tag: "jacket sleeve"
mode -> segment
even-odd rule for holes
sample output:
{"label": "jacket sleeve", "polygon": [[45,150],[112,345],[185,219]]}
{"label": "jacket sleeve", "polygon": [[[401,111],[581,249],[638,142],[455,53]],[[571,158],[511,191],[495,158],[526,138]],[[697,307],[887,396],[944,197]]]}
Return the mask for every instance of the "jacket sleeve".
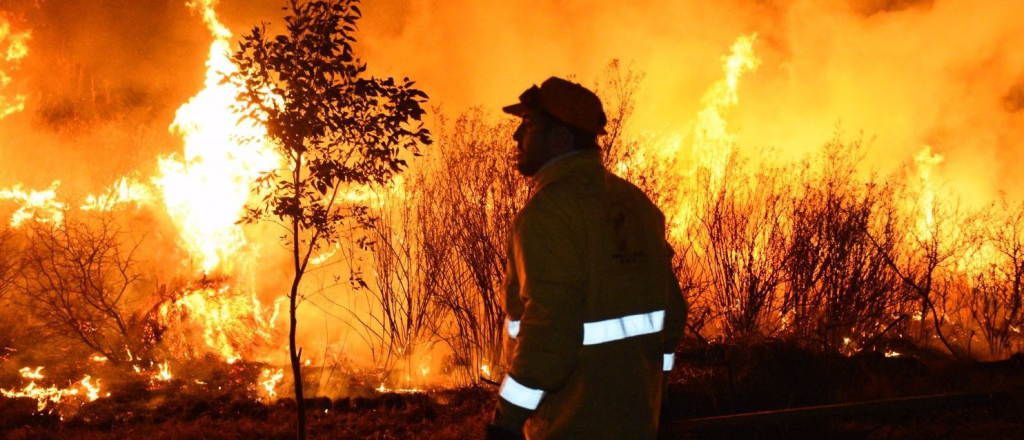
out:
{"label": "jacket sleeve", "polygon": [[576,367],[583,339],[583,320],[584,286],[586,279],[581,240],[574,235],[581,233],[571,228],[566,219],[560,216],[557,209],[545,209],[542,203],[530,207],[515,221],[512,242],[517,277],[520,283],[520,296],[524,307],[510,369],[502,384],[495,424],[511,429],[521,429],[529,415],[539,405],[545,394],[561,388]]}
{"label": "jacket sleeve", "polygon": [[674,357],[675,351],[685,331],[689,307],[672,268],[672,260],[674,253],[670,245],[665,242],[667,260],[664,264],[664,274],[667,284],[665,306],[666,314],[663,332],[664,350],[664,371],[671,371],[674,365]]}
{"label": "jacket sleeve", "polygon": [[515,261],[513,257],[514,250],[513,239],[514,234],[510,230],[506,242],[506,263],[502,294],[502,306],[506,316],[506,320],[504,324],[502,337],[503,343],[501,365],[505,367],[511,367],[516,343],[515,338],[511,336],[510,322],[519,320],[523,312],[523,308],[519,292],[520,288]]}

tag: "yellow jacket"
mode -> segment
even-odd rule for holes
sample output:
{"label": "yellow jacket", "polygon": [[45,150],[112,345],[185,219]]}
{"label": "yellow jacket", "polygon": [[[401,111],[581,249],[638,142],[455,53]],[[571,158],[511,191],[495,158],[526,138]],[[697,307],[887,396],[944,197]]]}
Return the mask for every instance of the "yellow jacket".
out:
{"label": "yellow jacket", "polygon": [[585,151],[546,165],[534,178],[535,187],[530,199],[516,217],[509,237],[504,309],[507,315],[505,353],[509,372],[502,383],[494,424],[513,431],[524,430],[529,439],[639,439],[656,437],[664,373],[671,369],[674,350],[684,330],[687,306],[671,268],[672,251],[665,241],[665,216],[638,188],[604,169],[598,151]]}

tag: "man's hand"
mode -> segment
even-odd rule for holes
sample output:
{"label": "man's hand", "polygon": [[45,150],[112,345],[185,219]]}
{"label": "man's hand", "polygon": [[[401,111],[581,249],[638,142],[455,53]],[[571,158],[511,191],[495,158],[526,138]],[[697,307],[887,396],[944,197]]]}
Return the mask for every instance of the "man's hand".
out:
{"label": "man's hand", "polygon": [[485,438],[487,440],[524,440],[525,436],[520,432],[515,432],[492,424],[487,426]]}

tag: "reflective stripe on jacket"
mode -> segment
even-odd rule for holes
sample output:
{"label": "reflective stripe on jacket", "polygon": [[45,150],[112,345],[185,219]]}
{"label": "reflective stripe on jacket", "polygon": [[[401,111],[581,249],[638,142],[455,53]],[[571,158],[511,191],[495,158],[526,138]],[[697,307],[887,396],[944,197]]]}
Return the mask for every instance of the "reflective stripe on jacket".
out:
{"label": "reflective stripe on jacket", "polygon": [[507,315],[505,354],[510,373],[503,379],[495,422],[513,430],[524,427],[529,439],[585,438],[590,439],[655,438],[661,399],[663,371],[672,370],[674,349],[685,328],[687,307],[671,267],[672,250],[665,242],[665,216],[637,187],[604,170],[598,151],[587,151],[546,166],[534,179],[535,188],[528,202],[516,217],[509,237],[504,309]]}

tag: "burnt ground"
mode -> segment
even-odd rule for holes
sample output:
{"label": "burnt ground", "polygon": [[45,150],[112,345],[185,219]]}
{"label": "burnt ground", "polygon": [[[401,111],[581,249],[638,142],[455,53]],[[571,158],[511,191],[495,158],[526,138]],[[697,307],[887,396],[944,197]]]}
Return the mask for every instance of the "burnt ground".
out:
{"label": "burnt ground", "polygon": [[[1024,439],[1024,355],[997,362],[956,362],[937,355],[922,354],[889,358],[874,353],[849,357],[820,355],[778,343],[746,347],[713,346],[680,353],[680,365],[672,378],[663,415],[663,438],[756,439]],[[5,439],[291,439],[295,401],[286,398],[267,406],[230,387],[197,389],[184,386],[149,389],[144,383],[128,381],[114,389],[111,397],[86,404],[74,415],[63,421],[55,414],[37,414],[34,400],[0,398],[0,431]],[[494,403],[496,389],[491,386],[415,394],[384,394],[334,400],[320,398],[307,401],[310,439],[456,439],[479,438]],[[922,409],[919,402],[851,415],[832,410],[807,419],[799,417],[788,420],[720,421],[705,429],[677,421],[724,415],[951,393],[974,393],[967,397],[948,399],[941,409]]]}

